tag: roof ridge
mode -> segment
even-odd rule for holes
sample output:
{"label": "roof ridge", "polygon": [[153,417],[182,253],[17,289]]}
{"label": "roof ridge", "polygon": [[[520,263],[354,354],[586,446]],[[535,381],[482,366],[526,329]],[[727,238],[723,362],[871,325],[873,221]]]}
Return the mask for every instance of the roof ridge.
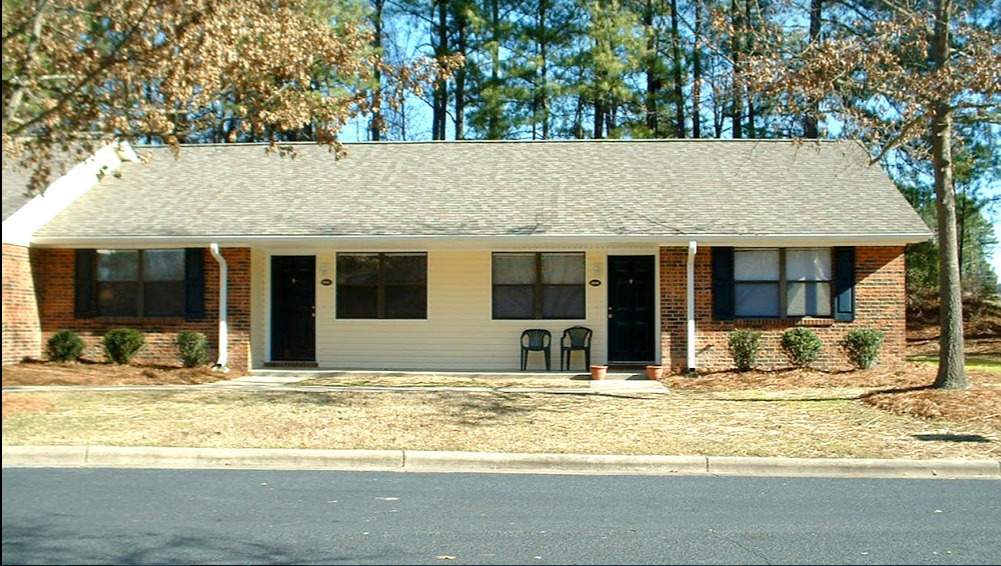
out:
{"label": "roof ridge", "polygon": [[[491,140],[482,139],[466,140],[398,140],[376,141],[340,141],[344,146],[389,146],[412,145],[510,145],[520,144],[529,145],[536,144],[540,145],[575,144],[591,145],[606,144],[732,144],[789,143],[805,145],[810,144],[834,144],[855,143],[855,139],[758,138],[754,139],[742,138],[669,138],[647,139],[513,139]],[[180,148],[247,147],[269,147],[271,142],[237,142],[235,143],[190,143],[180,144]],[[314,141],[275,142],[279,145],[305,147],[321,145]],[[152,149],[168,149],[172,146],[164,144],[149,144],[143,145],[133,144],[133,148]]]}

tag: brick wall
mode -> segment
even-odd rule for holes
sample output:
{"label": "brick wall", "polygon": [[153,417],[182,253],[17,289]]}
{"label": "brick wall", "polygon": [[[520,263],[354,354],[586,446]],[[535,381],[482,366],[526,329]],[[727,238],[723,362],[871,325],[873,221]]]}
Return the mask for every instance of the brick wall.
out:
{"label": "brick wall", "polygon": [[[187,329],[202,332],[209,338],[211,363],[217,359],[218,349],[219,265],[209,252],[205,249],[205,318],[194,320],[171,317],[110,317],[78,318],[74,317],[74,249],[32,249],[38,273],[45,276],[36,275],[41,317],[41,336],[44,340],[60,329],[69,329],[79,333],[87,345],[82,357],[92,360],[105,360],[100,342],[103,335],[112,328],[129,327],[144,332],[146,343],[133,361],[137,364],[179,365],[179,356],[175,342],[178,333]],[[229,366],[242,371],[250,366],[251,306],[251,256],[249,248],[233,248],[221,250],[228,264],[228,297],[227,316],[229,335]],[[5,310],[6,314],[6,274],[5,270]],[[6,321],[5,317],[5,355],[6,359]]]}
{"label": "brick wall", "polygon": [[3,300],[2,331],[2,363],[5,365],[19,362],[26,358],[38,359],[42,354],[40,321],[31,264],[31,255],[28,248],[11,244],[2,244],[2,288]]}
{"label": "brick wall", "polygon": [[[850,368],[837,343],[852,328],[868,326],[884,331],[884,340],[879,360],[883,365],[903,362],[905,355],[905,280],[904,247],[891,247],[856,247],[856,309],[854,322],[835,322],[829,319],[802,321],[772,319],[760,321],[751,319],[720,321],[712,320],[711,248],[699,248],[695,261],[696,343],[697,367],[701,370],[732,369],[734,365],[727,349],[729,332],[736,328],[751,328],[763,332],[757,366],[764,369],[790,367],[780,347],[781,334],[798,325],[811,327],[823,341],[823,349],[813,367],[830,370]],[[686,276],[687,248],[671,248],[660,249],[661,337],[663,364],[675,371],[687,370],[686,345]]]}

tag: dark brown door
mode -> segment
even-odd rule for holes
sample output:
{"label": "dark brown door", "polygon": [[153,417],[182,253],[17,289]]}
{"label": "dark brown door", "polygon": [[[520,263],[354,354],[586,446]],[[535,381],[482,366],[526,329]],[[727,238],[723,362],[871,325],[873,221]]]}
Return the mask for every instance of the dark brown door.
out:
{"label": "dark brown door", "polygon": [[652,362],[655,356],[655,257],[647,255],[637,256],[608,256],[608,305],[609,361],[622,363],[631,362]]}
{"label": "dark brown door", "polygon": [[271,361],[315,361],[315,256],[272,256],[271,261],[271,321]]}

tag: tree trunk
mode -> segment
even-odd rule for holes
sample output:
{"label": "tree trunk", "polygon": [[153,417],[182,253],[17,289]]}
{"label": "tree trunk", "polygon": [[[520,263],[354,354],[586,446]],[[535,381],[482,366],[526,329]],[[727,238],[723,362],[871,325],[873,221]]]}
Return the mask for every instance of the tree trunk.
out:
{"label": "tree trunk", "polygon": [[[744,0],[745,12],[744,24],[747,31],[742,47],[745,51],[746,55],[750,56],[755,54],[752,43],[754,34],[754,24],[752,8],[752,2],[749,0]],[[754,94],[749,88],[743,88],[746,96],[747,118],[747,137],[751,139],[756,138],[756,112]]]}
{"label": "tree trunk", "polygon": [[[446,140],[447,92],[447,81],[443,79],[437,79],[433,86],[432,121],[432,140]],[[448,51],[448,36],[447,32],[448,0],[437,0],[435,7],[437,8],[436,37],[437,42],[434,48],[435,57],[444,57]]]}
{"label": "tree trunk", "polygon": [[[956,198],[953,177],[952,152],[951,148],[953,111],[947,99],[940,99],[935,103],[932,130],[932,153],[939,239],[940,285],[941,304],[940,309],[940,359],[934,387],[946,389],[962,389],[970,386],[965,370],[962,295],[959,264],[956,216]],[[936,69],[943,71],[948,69],[950,55],[949,30],[952,7],[951,0],[935,0],[934,36],[931,55]]]}
{"label": "tree trunk", "polygon": [[[370,139],[373,141],[380,141],[383,127],[383,118],[381,110],[382,86],[382,72],[378,63],[374,67],[373,79],[375,83],[376,92],[374,94],[375,104],[370,123]],[[373,0],[373,13],[372,18],[374,30],[373,31],[373,47],[380,55],[382,50],[383,30],[383,9],[385,0]]]}
{"label": "tree trunk", "polygon": [[684,138],[686,133],[684,111],[683,73],[682,70],[679,24],[679,17],[677,0],[671,0],[672,52],[673,61],[675,116],[675,134],[677,138]]}
{"label": "tree trunk", "polygon": [[597,96],[593,105],[594,108],[593,139],[600,139],[603,137],[604,125],[605,109],[602,103],[601,97]]}
{"label": "tree trunk", "polygon": [[[810,23],[809,32],[810,44],[815,48],[819,48],[821,29],[821,23],[823,0],[811,0],[810,11]],[[819,105],[815,99],[808,102],[809,107],[804,118],[804,137],[808,139],[819,139],[818,119],[819,111]]]}
{"label": "tree trunk", "polygon": [[541,65],[539,80],[540,82],[538,100],[538,109],[541,113],[542,129],[542,139],[549,139],[550,135],[549,126],[548,70],[547,48],[548,38],[545,33],[547,22],[547,2],[550,0],[539,0],[539,10],[538,14],[539,22],[539,58]]}
{"label": "tree trunk", "polygon": [[[465,89],[466,67],[464,65],[455,71],[455,77],[454,106],[455,111],[454,122],[455,139],[460,140],[464,139],[464,121]],[[467,24],[465,11],[465,7],[460,3],[455,3],[455,9],[454,18],[457,35],[457,48],[460,53],[468,56],[467,47]]]}
{"label": "tree trunk", "polygon": [[659,58],[657,40],[657,34],[654,28],[654,11],[653,0],[646,0],[643,17],[643,25],[648,35],[647,40],[645,61],[646,73],[646,85],[645,102],[646,126],[652,138],[660,138],[659,113],[658,101],[663,84],[658,67]]}
{"label": "tree trunk", "polygon": [[732,90],[731,94],[732,104],[731,112],[732,124],[732,135],[734,139],[742,138],[743,93],[741,71],[741,38],[743,34],[743,18],[738,6],[738,0],[731,0],[730,7],[731,22],[733,26],[733,33],[731,37],[732,79]]}
{"label": "tree trunk", "polygon": [[693,62],[692,107],[692,137],[697,139],[701,137],[701,96],[702,76],[701,55],[700,51],[701,47],[702,21],[701,0],[694,0],[694,7],[695,12],[694,23],[694,37],[692,57]]}

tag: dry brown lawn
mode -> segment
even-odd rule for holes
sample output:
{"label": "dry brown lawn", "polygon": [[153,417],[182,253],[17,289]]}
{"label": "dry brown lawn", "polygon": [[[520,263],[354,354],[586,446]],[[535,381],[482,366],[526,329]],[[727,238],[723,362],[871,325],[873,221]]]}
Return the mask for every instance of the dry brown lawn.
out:
{"label": "dry brown lawn", "polygon": [[[3,385],[161,385],[156,389],[113,388],[36,391],[3,390],[3,444],[384,449],[617,454],[682,454],[804,457],[1001,459],[1001,338],[991,332],[967,339],[968,356],[984,362],[970,367],[971,388],[955,391],[932,389],[936,366],[924,362],[862,371],[829,372],[798,370],[705,373],[695,377],[671,375],[662,378],[668,393],[602,393],[588,389],[588,382],[561,376],[555,378],[393,374],[356,376],[312,381],[315,385],[415,387],[411,390],[360,391],[346,387],[265,391],[219,390],[185,387],[238,377],[209,370],[154,366],[119,366],[92,362],[65,364],[32,362],[3,367]],[[910,345],[916,355],[930,351],[934,335],[915,333]],[[549,386],[566,392],[516,392],[505,388]]]}
{"label": "dry brown lawn", "polygon": [[[669,393],[598,393],[584,388],[561,393],[526,393],[500,389],[436,389],[361,391],[351,388],[274,391],[252,391],[175,388],[21,392],[6,390],[3,395],[3,445],[83,445],[441,450],[501,452],[623,454],[683,454],[831,458],[1001,459],[1001,373],[973,373],[975,387],[961,391],[928,390],[935,368],[926,364],[913,364],[899,370],[828,374],[810,371],[719,373],[697,377],[671,376],[665,378]],[[550,383],[563,388],[567,379]]]}
{"label": "dry brown lawn", "polygon": [[92,361],[70,362],[26,361],[21,363],[2,367],[2,383],[4,387],[21,385],[90,386],[137,385],[191,385],[208,383],[238,377],[239,373],[226,373],[216,372],[207,367],[185,368],[178,366],[144,365],[119,365]]}

